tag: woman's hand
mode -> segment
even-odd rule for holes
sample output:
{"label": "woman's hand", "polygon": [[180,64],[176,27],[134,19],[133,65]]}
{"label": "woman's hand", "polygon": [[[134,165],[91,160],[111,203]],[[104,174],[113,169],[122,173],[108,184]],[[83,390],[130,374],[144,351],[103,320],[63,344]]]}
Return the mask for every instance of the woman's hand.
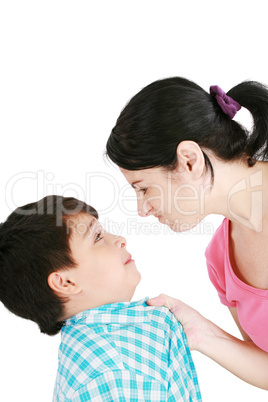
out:
{"label": "woman's hand", "polygon": [[168,308],[175,316],[182,325],[187,338],[188,343],[191,350],[198,350],[200,345],[202,341],[203,334],[207,332],[209,328],[209,321],[194,309],[181,301],[177,299],[168,296],[164,294],[162,294],[157,297],[152,299],[147,300],[147,304],[151,306],[164,306]]}
{"label": "woman's hand", "polygon": [[187,338],[189,346],[191,350],[197,350],[210,358],[243,380],[255,386],[268,390],[268,353],[260,349],[252,342],[248,342],[238,339],[227,333],[210,321],[205,318],[195,310],[181,301],[162,294],[155,298],[147,300],[147,304],[151,306],[166,306],[172,312],[181,323]]}

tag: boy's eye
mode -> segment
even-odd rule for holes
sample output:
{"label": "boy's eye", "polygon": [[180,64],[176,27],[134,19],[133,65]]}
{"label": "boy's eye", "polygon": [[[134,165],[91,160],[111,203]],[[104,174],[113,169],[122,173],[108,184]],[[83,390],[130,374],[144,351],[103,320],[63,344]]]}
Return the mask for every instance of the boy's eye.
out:
{"label": "boy's eye", "polygon": [[95,240],[95,242],[97,242],[103,238],[102,235],[101,231],[100,233],[99,231],[96,235]]}

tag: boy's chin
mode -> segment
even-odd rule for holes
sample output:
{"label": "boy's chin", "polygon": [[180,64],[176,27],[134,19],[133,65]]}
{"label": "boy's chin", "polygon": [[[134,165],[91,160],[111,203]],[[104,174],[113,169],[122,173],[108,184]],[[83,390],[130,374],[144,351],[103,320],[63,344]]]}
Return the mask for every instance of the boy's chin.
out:
{"label": "boy's chin", "polygon": [[137,282],[131,296],[130,300],[132,300],[133,297],[136,291],[138,286],[141,281],[141,276],[140,272],[137,271],[138,275],[137,280]]}
{"label": "boy's chin", "polygon": [[138,282],[135,289],[136,289],[140,282],[141,282],[142,276],[141,278],[141,273],[138,271],[137,270],[138,276]]}

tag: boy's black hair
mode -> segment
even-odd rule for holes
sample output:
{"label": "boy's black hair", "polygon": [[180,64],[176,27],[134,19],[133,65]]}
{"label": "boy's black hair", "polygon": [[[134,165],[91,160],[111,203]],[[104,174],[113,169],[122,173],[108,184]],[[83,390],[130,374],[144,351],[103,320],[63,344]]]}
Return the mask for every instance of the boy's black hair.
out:
{"label": "boy's black hair", "polygon": [[[266,86],[254,81],[244,82],[231,89],[227,94],[250,112],[254,120],[252,133],[249,134],[247,130],[234,120],[232,120],[222,111],[215,98],[191,81],[180,77],[173,77],[153,82],[144,88],[131,99],[120,114],[107,142],[106,153],[111,160],[122,168],[129,170],[138,170],[156,167],[164,167],[170,171],[177,166],[177,147],[180,142],[186,140],[193,140],[204,150],[207,149],[212,151],[220,158],[225,161],[237,160],[246,157],[249,166],[253,166],[256,159],[267,160],[268,156],[268,90]],[[213,169],[210,160],[203,151],[206,165],[210,171],[213,179]]]}
{"label": "boy's black hair", "polygon": [[98,213],[94,208],[79,200],[60,196],[48,196],[36,202],[32,203],[16,209],[0,227],[0,270],[1,274],[0,289],[0,299],[7,308],[16,315],[36,322],[42,332],[51,335],[58,333],[63,325],[62,319],[64,310],[64,305],[67,299],[59,298],[49,286],[47,280],[50,273],[62,269],[75,268],[76,264],[72,257],[69,245],[69,238],[71,234],[68,224],[70,217],[77,216],[81,213],[89,213],[98,219]]}

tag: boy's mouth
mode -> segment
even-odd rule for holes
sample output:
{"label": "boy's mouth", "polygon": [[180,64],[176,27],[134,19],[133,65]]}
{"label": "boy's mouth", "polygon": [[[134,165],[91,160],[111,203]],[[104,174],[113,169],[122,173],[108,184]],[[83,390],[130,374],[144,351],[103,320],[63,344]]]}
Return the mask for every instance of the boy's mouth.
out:
{"label": "boy's mouth", "polygon": [[124,265],[128,264],[129,263],[134,261],[132,258],[131,254],[126,261]]}

